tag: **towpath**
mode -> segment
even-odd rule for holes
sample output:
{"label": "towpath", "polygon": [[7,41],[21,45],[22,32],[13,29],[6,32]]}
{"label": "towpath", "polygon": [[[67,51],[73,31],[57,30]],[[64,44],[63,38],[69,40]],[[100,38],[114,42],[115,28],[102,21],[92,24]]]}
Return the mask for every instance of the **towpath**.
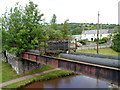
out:
{"label": "towpath", "polygon": [[11,84],[21,81],[27,79],[37,76],[50,72],[58,70],[61,70],[59,68],[55,68],[55,69],[50,70],[39,73],[38,73],[31,75],[26,76],[15,79],[1,83],[0,82],[0,87],[1,87]]}

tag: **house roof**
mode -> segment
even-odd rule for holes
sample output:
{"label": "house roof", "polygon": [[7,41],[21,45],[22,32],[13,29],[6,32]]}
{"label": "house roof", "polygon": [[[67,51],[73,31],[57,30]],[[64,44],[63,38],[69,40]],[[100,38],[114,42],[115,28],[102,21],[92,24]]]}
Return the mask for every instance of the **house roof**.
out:
{"label": "house roof", "polygon": [[[99,32],[99,34],[106,34],[115,32],[115,30],[111,29],[100,29]],[[83,33],[81,34],[97,34],[97,30],[85,30],[81,32]]]}

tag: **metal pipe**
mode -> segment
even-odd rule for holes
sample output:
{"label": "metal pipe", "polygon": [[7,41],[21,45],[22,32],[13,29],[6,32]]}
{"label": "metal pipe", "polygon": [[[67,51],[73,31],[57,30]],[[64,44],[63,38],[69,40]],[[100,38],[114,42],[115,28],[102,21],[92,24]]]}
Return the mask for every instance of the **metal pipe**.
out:
{"label": "metal pipe", "polygon": [[90,63],[101,65],[113,67],[118,67],[116,68],[120,67],[120,62],[119,64],[118,60],[114,59],[115,60],[111,59],[103,58],[94,57],[79,55],[65,54],[60,54],[60,57],[63,58],[74,60],[85,62]]}
{"label": "metal pipe", "polygon": [[83,55],[93,57],[103,58],[114,59],[120,60],[120,56],[116,56],[108,55],[94,54],[88,53],[74,52],[69,53],[71,54],[78,55]]}

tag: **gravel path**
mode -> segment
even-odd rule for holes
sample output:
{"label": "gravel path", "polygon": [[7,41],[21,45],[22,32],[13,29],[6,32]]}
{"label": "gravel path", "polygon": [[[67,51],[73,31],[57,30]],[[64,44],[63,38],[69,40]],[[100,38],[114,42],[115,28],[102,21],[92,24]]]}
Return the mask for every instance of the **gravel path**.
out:
{"label": "gravel path", "polygon": [[55,69],[50,70],[39,73],[38,73],[31,75],[26,76],[15,79],[1,83],[0,82],[0,87],[1,87],[11,84],[21,81],[27,79],[37,76],[50,72],[58,70],[61,70],[59,68],[55,68]]}

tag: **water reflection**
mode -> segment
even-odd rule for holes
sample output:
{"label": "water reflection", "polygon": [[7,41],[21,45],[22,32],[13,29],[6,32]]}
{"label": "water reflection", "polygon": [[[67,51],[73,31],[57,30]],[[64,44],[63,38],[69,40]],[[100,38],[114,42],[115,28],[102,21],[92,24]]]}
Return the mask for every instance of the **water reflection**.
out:
{"label": "water reflection", "polygon": [[25,88],[111,88],[112,87],[111,83],[106,81],[100,80],[90,77],[83,75],[72,75],[74,76],[70,76],[62,78],[51,80],[44,81],[40,82],[36,82],[29,85],[28,85],[21,90],[23,90]]}

